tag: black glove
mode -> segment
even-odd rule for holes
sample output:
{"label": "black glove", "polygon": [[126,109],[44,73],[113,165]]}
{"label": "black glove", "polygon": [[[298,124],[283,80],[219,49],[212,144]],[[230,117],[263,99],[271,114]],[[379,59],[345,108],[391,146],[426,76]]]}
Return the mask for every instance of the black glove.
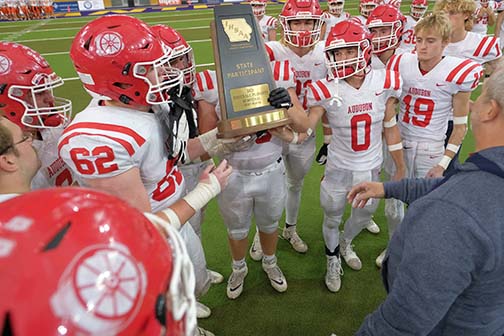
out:
{"label": "black glove", "polygon": [[289,93],[285,88],[281,87],[271,90],[270,92],[268,100],[270,104],[270,105],[276,108],[288,108],[292,107],[292,104],[291,99]]}
{"label": "black glove", "polygon": [[327,161],[328,149],[328,144],[324,143],[319,150],[318,154],[317,155],[316,160],[319,165],[325,165]]}

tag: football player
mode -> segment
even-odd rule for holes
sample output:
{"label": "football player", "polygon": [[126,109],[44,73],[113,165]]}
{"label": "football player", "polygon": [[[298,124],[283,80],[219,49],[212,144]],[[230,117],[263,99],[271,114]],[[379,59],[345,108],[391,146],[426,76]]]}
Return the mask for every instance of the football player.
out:
{"label": "football player", "polygon": [[[58,146],[61,156],[76,175],[80,185],[107,191],[125,200],[138,209],[145,212],[155,212],[169,206],[195,211],[199,210],[207,203],[203,198],[215,195],[222,187],[222,180],[211,178],[207,184],[199,184],[193,192],[180,199],[184,190],[184,178],[177,166],[177,161],[191,160],[207,152],[216,153],[222,146],[216,138],[216,131],[189,140],[178,137],[181,115],[170,114],[170,89],[180,90],[184,76],[182,71],[169,65],[173,50],[165,46],[145,23],[138,19],[122,15],[112,15],[99,18],[85,25],[73,40],[70,56],[86,90],[102,101],[101,105],[88,107],[79,113],[60,138]],[[195,268],[196,280],[196,295],[205,293],[210,283],[201,242],[190,225],[182,225],[181,233],[185,240]],[[215,171],[227,178],[231,171],[224,160]],[[157,114],[151,113],[152,109],[164,114],[164,119],[171,127],[161,123]],[[178,220],[177,209],[173,211],[172,223]],[[205,171],[213,169],[210,165]]]}
{"label": "football player", "polygon": [[497,4],[493,1],[485,0],[480,0],[477,5],[477,9],[474,13],[474,24],[472,30],[472,32],[484,35],[488,34],[488,27],[494,25],[496,21],[496,17],[495,12],[497,8]]}
{"label": "football player", "polygon": [[403,34],[399,48],[398,53],[411,52],[413,51],[415,47],[416,41],[414,33],[414,27],[419,19],[421,19],[425,14],[427,10],[428,6],[427,0],[413,0],[410,5],[410,11],[409,15],[406,15],[406,21]]}
{"label": "football player", "polygon": [[274,17],[266,15],[267,0],[248,0],[252,8],[253,13],[261,30],[262,36],[265,41],[276,41],[276,30],[278,26],[278,20]]}
{"label": "football player", "polygon": [[327,4],[328,8],[326,12],[325,10],[322,15],[322,19],[324,23],[322,30],[325,31],[324,35],[323,40],[326,40],[330,30],[335,24],[350,17],[350,15],[348,12],[344,12],[344,8],[345,0],[330,0]]}
{"label": "football player", "polygon": [[[252,135],[252,140],[249,146],[241,151],[224,156],[234,168],[229,184],[218,199],[220,211],[227,229],[232,259],[232,273],[228,279],[227,292],[228,299],[237,299],[243,291],[245,278],[249,272],[245,259],[248,243],[248,235],[251,224],[252,216],[254,216],[257,230],[250,252],[252,258],[257,261],[262,260],[262,267],[268,277],[273,288],[279,292],[287,291],[287,281],[277,262],[276,253],[278,222],[282,214],[285,203],[285,193],[284,170],[282,159],[282,141],[274,137],[268,132],[262,132],[257,137]],[[200,116],[200,125],[205,128],[213,128],[220,119],[219,113],[220,109],[215,72],[207,70],[196,75],[195,98],[198,102],[198,108]],[[304,113],[295,93],[296,84],[293,72],[288,61],[276,61],[271,63],[273,75],[279,89],[272,92],[272,104],[276,107],[289,106],[291,101],[291,95],[301,113]],[[291,94],[284,88],[289,88]]]}
{"label": "football player", "polygon": [[2,259],[0,266],[0,297],[0,329],[7,335],[155,335],[192,336],[199,331],[198,335],[212,335],[196,328],[194,285],[195,280],[190,260],[181,237],[173,226],[154,214],[143,214],[123,201],[111,195],[83,188],[57,188],[31,192],[14,198],[0,204],[0,243]]}
{"label": "football player", "polygon": [[[187,137],[193,139],[206,131],[198,128],[196,112],[193,105],[192,88],[195,81],[195,73],[196,65],[193,53],[193,50],[180,33],[168,26],[164,25],[156,25],[151,27],[158,38],[174,51],[169,60],[170,66],[181,70],[184,76],[184,84],[181,92],[171,97],[172,101],[171,109],[179,112],[172,111],[172,113],[183,113],[188,126],[179,124],[180,133],[184,127],[188,133]],[[188,162],[179,166],[186,182],[184,194],[188,193],[196,187],[199,181],[200,176],[208,165],[213,164],[212,160],[207,160],[198,162]],[[203,220],[204,208],[201,208],[188,220],[201,241],[201,225]],[[197,314],[198,318],[205,318],[210,316],[212,310],[199,302],[197,302]],[[217,284],[223,282],[223,276],[215,271],[209,270],[210,277],[212,284]]]}
{"label": "football player", "polygon": [[361,24],[365,25],[368,17],[372,10],[376,8],[377,6],[381,4],[381,0],[360,0],[359,7],[359,14],[361,14],[353,17],[359,20]]}
{"label": "football player", "polygon": [[353,209],[350,218],[344,223],[344,232],[340,238],[339,227],[345,209],[347,192],[354,184],[370,179],[377,182],[382,161],[382,131],[397,168],[393,179],[401,179],[405,174],[405,165],[403,159],[401,138],[396,122],[396,108],[401,91],[401,79],[398,73],[390,70],[380,69],[376,70],[370,67],[371,53],[371,35],[366,27],[354,20],[350,19],[336,24],[331,30],[325,45],[325,54],[328,71],[328,79],[322,79],[312,83],[308,87],[306,95],[309,112],[307,118],[310,127],[314,127],[323,114],[327,115],[332,134],[324,177],[321,183],[320,195],[321,203],[324,212],[323,233],[327,259],[326,286],[332,293],[340,290],[342,272],[340,254],[351,269],[360,270],[362,266],[361,261],[353,249],[352,240],[369,222],[378,204],[372,201],[362,209]]}
{"label": "football player", "polygon": [[[434,12],[444,12],[448,13],[451,25],[451,33],[449,43],[444,50],[444,55],[466,58],[481,64],[485,66],[485,72],[488,76],[501,62],[502,58],[500,39],[494,36],[478,34],[471,31],[474,23],[473,14],[476,9],[476,3],[472,0],[441,0],[435,3]],[[454,122],[451,115],[449,122],[445,139],[449,139],[454,127]],[[447,171],[451,170],[458,161],[458,155],[460,148],[452,161],[451,159]]]}
{"label": "football player", "polygon": [[56,186],[68,186],[73,184],[75,180],[71,171],[58,155],[57,142],[65,127],[70,121],[72,104],[70,100],[54,96],[53,90],[63,85],[63,80],[52,69],[45,59],[37,52],[25,46],[12,42],[0,42],[0,108],[8,119],[15,123],[25,131],[33,133],[33,143],[43,164],[32,182],[32,189],[38,189]]}
{"label": "football player", "polygon": [[[398,47],[403,35],[406,19],[397,8],[391,5],[379,5],[369,15],[367,21],[367,26],[373,35],[372,40],[372,52],[371,65],[373,69],[384,69],[392,55],[397,54]],[[385,202],[385,215],[387,219],[389,236],[390,238],[397,227],[404,217],[404,204],[398,200],[388,198]],[[390,180],[395,174],[395,165],[387,147],[383,145],[383,152],[384,160],[383,164],[384,176],[385,180]],[[385,250],[376,259],[377,266],[381,267],[382,261],[385,255]]]}
{"label": "football player", "polygon": [[[305,90],[309,83],[325,77],[327,73],[323,52],[324,44],[320,40],[322,22],[321,17],[322,13],[318,0],[287,0],[279,16],[282,29],[282,40],[265,43],[271,61],[288,61],[296,76],[296,94],[299,102],[304,103]],[[309,246],[299,237],[296,227],[301,198],[301,194],[304,178],[311,166],[315,155],[315,135],[310,128],[306,134],[307,138],[303,141],[285,144],[283,157],[286,170],[287,195],[286,200],[286,220],[285,227],[282,233],[282,237],[290,242],[295,251],[305,254]]]}
{"label": "football player", "polygon": [[[437,12],[419,21],[415,27],[415,33],[417,37],[416,54],[407,53],[392,56],[386,68],[398,71],[404,80],[399,117],[399,124],[403,139],[406,162],[408,169],[409,177],[441,177],[463,141],[466,131],[467,118],[469,111],[469,98],[472,90],[476,88],[482,75],[482,66],[468,59],[464,59],[451,56],[443,56],[444,49],[449,42],[450,34],[450,20],[444,13]],[[448,144],[445,149],[444,143],[448,120],[452,110],[454,118],[454,130],[448,140]]]}

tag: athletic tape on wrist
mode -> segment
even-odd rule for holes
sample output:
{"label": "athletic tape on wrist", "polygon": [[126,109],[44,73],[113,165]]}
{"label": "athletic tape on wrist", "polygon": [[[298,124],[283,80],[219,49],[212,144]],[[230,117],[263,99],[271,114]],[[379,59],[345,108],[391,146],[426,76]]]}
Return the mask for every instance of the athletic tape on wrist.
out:
{"label": "athletic tape on wrist", "polygon": [[460,145],[456,145],[449,143],[448,144],[446,147],[446,149],[453,152],[453,153],[457,153],[460,147]]}
{"label": "athletic tape on wrist", "polygon": [[200,141],[203,148],[209,155],[213,156],[214,153],[215,155],[214,147],[216,147],[218,143],[217,134],[218,131],[216,127],[208,132],[201,134],[198,138]]}
{"label": "athletic tape on wrist", "polygon": [[448,167],[452,159],[452,158],[448,157],[450,156],[444,155],[441,160],[438,164],[438,165],[442,167],[446,170]]}
{"label": "athletic tape on wrist", "polygon": [[397,123],[396,119],[394,116],[392,119],[388,121],[384,121],[383,126],[385,128],[389,128],[394,127]]}
{"label": "athletic tape on wrist", "polygon": [[179,218],[177,214],[171,209],[169,208],[167,208],[161,211],[161,212],[166,215],[170,224],[171,225],[178,230],[180,229],[181,225],[181,223]]}
{"label": "athletic tape on wrist", "polygon": [[326,123],[322,123],[322,127],[326,128],[330,128],[330,124]]}
{"label": "athletic tape on wrist", "polygon": [[196,187],[183,198],[195,211],[197,211],[204,207],[209,201],[219,194],[221,190],[219,181],[215,175],[211,173],[209,176],[209,182],[199,182]]}
{"label": "athletic tape on wrist", "polygon": [[297,144],[299,139],[299,134],[295,131],[293,131],[293,139],[291,141],[292,144]]}
{"label": "athletic tape on wrist", "polygon": [[330,135],[324,135],[324,144],[329,144],[331,141],[332,136]]}
{"label": "athletic tape on wrist", "polygon": [[390,152],[402,149],[403,147],[402,141],[398,143],[392,145],[388,145],[388,148],[389,152]]}
{"label": "athletic tape on wrist", "polygon": [[456,125],[467,124],[468,118],[469,117],[466,116],[462,117],[454,117],[453,120],[454,125]]}

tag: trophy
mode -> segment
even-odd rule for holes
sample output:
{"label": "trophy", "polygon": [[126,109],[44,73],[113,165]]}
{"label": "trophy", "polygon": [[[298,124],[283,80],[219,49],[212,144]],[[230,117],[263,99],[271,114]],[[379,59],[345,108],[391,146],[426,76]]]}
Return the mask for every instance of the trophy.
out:
{"label": "trophy", "polygon": [[268,103],[269,92],[276,87],[272,76],[270,62],[267,56],[263,40],[255,18],[249,5],[231,5],[214,7],[214,20],[211,24],[211,28],[218,87],[221,119],[218,125],[219,137],[226,138],[241,136],[285,125],[290,123],[286,109],[273,107]]}

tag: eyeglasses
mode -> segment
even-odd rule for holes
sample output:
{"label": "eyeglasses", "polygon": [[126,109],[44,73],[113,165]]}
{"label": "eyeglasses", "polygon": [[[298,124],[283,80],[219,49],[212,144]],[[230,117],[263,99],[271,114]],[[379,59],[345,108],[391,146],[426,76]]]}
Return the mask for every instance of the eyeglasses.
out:
{"label": "eyeglasses", "polygon": [[24,142],[29,141],[31,142],[33,139],[33,134],[30,132],[25,132],[23,133],[23,137],[21,140],[10,145],[0,151],[0,155],[2,155],[6,153],[9,149],[13,148],[18,145]]}

